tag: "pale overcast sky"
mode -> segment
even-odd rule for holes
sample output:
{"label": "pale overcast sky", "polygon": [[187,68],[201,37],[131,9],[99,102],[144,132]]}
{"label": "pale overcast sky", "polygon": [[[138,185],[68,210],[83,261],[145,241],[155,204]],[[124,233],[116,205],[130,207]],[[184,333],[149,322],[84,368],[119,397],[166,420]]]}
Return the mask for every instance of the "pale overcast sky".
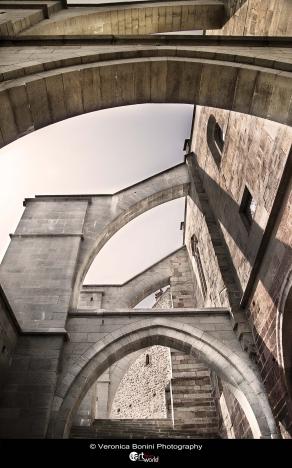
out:
{"label": "pale overcast sky", "polygon": [[[0,150],[0,169],[2,194],[0,200],[1,223],[0,228],[0,260],[9,244],[9,233],[14,231],[23,211],[23,198],[41,194],[112,193],[184,161],[182,148],[185,138],[189,138],[193,109],[192,105],[146,104],[105,110],[83,115],[55,124],[23,137]],[[123,283],[178,247],[182,244],[182,233],[179,228],[184,215],[184,200],[180,199],[156,208],[134,220],[118,232],[107,244],[96,258],[86,278],[86,283]]]}

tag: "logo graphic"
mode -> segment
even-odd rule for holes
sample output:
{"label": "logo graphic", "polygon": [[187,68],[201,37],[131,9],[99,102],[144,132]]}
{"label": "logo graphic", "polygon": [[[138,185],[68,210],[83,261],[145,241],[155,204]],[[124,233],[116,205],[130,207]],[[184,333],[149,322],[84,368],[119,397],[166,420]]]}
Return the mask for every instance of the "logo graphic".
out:
{"label": "logo graphic", "polygon": [[135,452],[131,452],[129,455],[130,460],[133,461],[151,462],[158,463],[159,461],[159,457],[154,455],[142,452],[140,453]]}

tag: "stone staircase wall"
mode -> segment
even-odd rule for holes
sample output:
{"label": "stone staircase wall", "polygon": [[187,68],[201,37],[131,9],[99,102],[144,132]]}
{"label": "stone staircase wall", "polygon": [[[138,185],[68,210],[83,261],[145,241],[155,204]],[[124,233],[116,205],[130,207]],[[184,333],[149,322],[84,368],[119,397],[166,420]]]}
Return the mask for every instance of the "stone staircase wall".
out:
{"label": "stone staircase wall", "polygon": [[191,423],[198,431],[205,429],[215,433],[219,431],[219,417],[217,409],[211,375],[211,370],[204,364],[197,359],[176,351],[171,351],[172,367],[172,386],[173,404],[174,422],[175,426],[180,425],[182,420],[186,423]]}

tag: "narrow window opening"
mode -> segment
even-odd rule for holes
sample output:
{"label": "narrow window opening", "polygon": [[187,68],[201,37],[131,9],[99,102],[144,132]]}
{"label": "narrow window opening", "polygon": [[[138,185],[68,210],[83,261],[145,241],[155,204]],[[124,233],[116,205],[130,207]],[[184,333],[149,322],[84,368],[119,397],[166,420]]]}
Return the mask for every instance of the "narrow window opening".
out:
{"label": "narrow window opening", "polygon": [[243,222],[248,231],[249,230],[250,230],[253,220],[257,206],[257,204],[255,200],[246,186],[245,187],[239,211]]}
{"label": "narrow window opening", "polygon": [[191,242],[192,254],[195,260],[198,272],[200,283],[200,285],[203,297],[205,300],[207,293],[207,285],[203,268],[199,250],[198,245],[198,240],[194,234],[191,239]]}
{"label": "narrow window opening", "polygon": [[151,355],[147,354],[146,355],[145,365],[148,366],[150,363],[150,356]]}

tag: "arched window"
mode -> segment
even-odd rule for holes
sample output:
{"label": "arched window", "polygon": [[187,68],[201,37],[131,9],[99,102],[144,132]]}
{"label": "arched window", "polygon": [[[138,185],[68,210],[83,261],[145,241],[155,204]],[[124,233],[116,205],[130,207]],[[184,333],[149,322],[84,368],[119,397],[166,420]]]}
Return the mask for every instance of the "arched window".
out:
{"label": "arched window", "polygon": [[207,292],[207,286],[204,272],[200,256],[200,254],[198,246],[198,240],[194,234],[191,238],[191,242],[192,254],[195,260],[198,272],[200,283],[200,285],[203,297],[205,299]]}
{"label": "arched window", "polygon": [[222,154],[224,147],[224,134],[222,129],[216,120],[213,114],[209,116],[207,127],[207,143],[214,160],[218,168],[221,164]]}

